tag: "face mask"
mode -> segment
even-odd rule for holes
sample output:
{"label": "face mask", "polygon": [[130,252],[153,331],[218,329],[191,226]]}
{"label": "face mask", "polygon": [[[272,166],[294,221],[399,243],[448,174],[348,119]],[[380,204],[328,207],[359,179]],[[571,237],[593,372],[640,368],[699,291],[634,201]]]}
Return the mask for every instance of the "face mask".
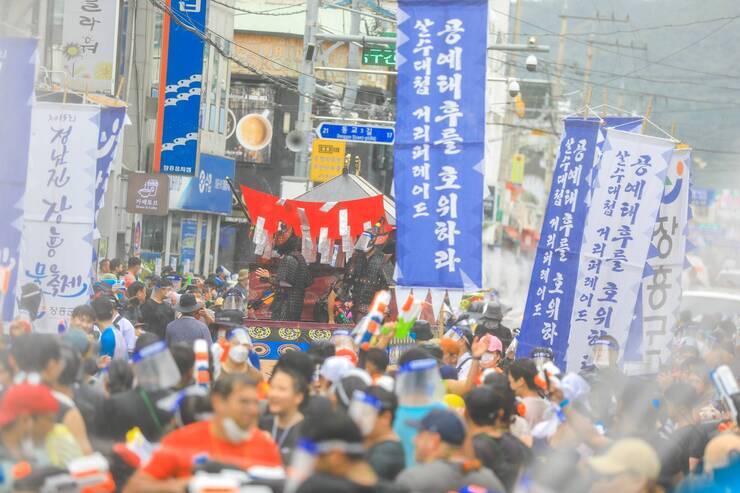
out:
{"label": "face mask", "polygon": [[235,444],[241,443],[249,439],[251,433],[242,429],[232,418],[225,418],[222,420],[222,424],[226,438],[230,443]]}
{"label": "face mask", "polygon": [[599,369],[605,369],[610,367],[609,356],[608,351],[596,351],[594,355],[594,365]]}
{"label": "face mask", "polygon": [[481,359],[481,363],[484,364],[488,364],[492,363],[495,359],[495,355],[492,353],[486,353],[482,355]]}
{"label": "face mask", "polygon": [[248,350],[246,346],[242,345],[234,345],[229,350],[228,356],[231,361],[237,364],[241,364],[247,361],[248,355]]}
{"label": "face mask", "polygon": [[21,452],[22,456],[29,459],[34,458],[35,454],[35,446],[32,439],[29,437],[22,439],[20,444]]}

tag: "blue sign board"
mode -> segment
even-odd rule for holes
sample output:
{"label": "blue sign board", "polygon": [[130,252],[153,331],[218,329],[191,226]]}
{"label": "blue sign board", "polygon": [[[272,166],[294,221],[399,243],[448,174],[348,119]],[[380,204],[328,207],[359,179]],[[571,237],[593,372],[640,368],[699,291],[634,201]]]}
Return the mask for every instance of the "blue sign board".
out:
{"label": "blue sign board", "polygon": [[4,297],[0,292],[0,320],[12,320],[15,301],[14,291],[17,281],[23,213],[23,199],[26,188],[26,181],[31,121],[31,107],[33,99],[37,40],[22,38],[0,38],[0,116],[0,169],[5,170],[0,177],[0,208],[3,212],[3,218],[0,222],[0,268],[9,269],[8,292]]}
{"label": "blue sign board", "polygon": [[[204,43],[198,36],[182,27],[166,15],[166,22],[169,22],[169,38],[167,44],[167,63],[164,93],[159,99],[159,125],[161,125],[161,151],[159,165],[159,171],[163,173],[193,176],[195,172],[198,148],[199,117],[200,113],[202,82]],[[206,21],[207,0],[180,0],[172,3],[172,10],[176,18],[182,22],[193,26],[201,32],[205,31]]]}
{"label": "blue sign board", "polygon": [[317,135],[323,139],[371,143],[389,145],[394,143],[395,137],[395,130],[391,127],[348,125],[328,123],[321,123],[317,130]]}
{"label": "blue sign board", "polygon": [[529,357],[534,347],[547,347],[553,350],[558,368],[565,368],[565,360],[569,337],[571,313],[574,301],[584,228],[588,210],[587,203],[592,183],[590,178],[594,165],[594,160],[601,121],[593,119],[567,118],[565,124],[559,154],[553,173],[552,186],[534,262],[525,311],[519,338],[517,357]]}
{"label": "blue sign board", "polygon": [[481,42],[480,35],[487,30],[487,0],[399,0],[398,20],[397,140],[394,149],[394,171],[397,218],[397,259],[396,282],[400,286],[459,289],[473,289],[482,283],[482,226],[483,214],[486,44]]}
{"label": "blue sign board", "polygon": [[194,177],[170,177],[170,208],[174,209],[227,214],[231,212],[232,196],[230,187],[226,179],[233,179],[235,170],[235,163],[233,159],[205,154],[201,154],[198,174]]}

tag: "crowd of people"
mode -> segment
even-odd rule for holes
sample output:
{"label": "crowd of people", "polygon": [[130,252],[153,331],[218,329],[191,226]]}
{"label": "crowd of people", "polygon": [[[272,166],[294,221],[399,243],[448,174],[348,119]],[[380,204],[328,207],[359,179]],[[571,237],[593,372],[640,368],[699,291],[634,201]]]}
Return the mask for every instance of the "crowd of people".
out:
{"label": "crowd of people", "polygon": [[[502,307],[494,300],[479,302],[477,318],[454,311],[440,332],[421,320],[411,329],[415,344],[396,357],[392,349],[395,323],[389,320],[369,341],[360,341],[350,331],[335,331],[331,340],[313,343],[307,351],[287,351],[272,365],[259,360],[246,326],[249,272],[241,271],[232,279],[220,272],[205,278],[181,276],[169,269],[141,280],[141,260],[132,257],[127,263],[103,260],[91,303],[77,307],[58,334],[39,333],[33,328],[41,306],[32,287],[24,287],[20,316],[9,325],[0,350],[0,491],[49,491],[55,480],[79,470],[80,460],[104,457],[106,479],[94,491],[155,492],[210,491],[227,480],[293,493],[371,492],[618,492],[623,493],[740,491],[740,439],[737,408],[740,402],[735,376],[740,371],[737,327],[729,317],[684,315],[658,374],[629,376],[620,369],[620,346],[607,334],[594,341],[590,367],[561,373],[550,348],[533,348],[521,357],[516,331],[502,325]],[[300,310],[287,299],[279,310]]]}

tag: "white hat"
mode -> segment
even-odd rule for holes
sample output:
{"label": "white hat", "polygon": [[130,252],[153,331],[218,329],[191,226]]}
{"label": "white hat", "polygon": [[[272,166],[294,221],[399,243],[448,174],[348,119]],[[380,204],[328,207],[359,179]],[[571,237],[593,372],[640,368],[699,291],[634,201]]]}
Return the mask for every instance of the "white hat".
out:
{"label": "white hat", "polygon": [[326,359],[322,365],[319,372],[320,376],[333,383],[337,382],[347,374],[347,373],[355,367],[347,358],[339,356],[333,356]]}

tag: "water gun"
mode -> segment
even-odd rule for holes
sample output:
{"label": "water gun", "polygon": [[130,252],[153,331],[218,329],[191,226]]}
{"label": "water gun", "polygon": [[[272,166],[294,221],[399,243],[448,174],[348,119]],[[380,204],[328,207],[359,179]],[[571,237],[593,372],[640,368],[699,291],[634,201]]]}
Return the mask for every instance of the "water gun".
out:
{"label": "water gun", "polygon": [[355,336],[355,344],[358,348],[371,337],[379,333],[385,316],[385,312],[391,300],[391,295],[389,291],[385,290],[379,290],[376,294],[371,304],[367,315],[361,319],[353,331]]}
{"label": "water gun", "polygon": [[740,422],[739,415],[739,411],[737,403],[740,402],[740,389],[731,369],[726,365],[722,365],[710,372],[710,377],[714,384],[722,401],[730,415],[733,422]]}
{"label": "water gun", "polygon": [[199,339],[194,342],[195,363],[194,366],[194,377],[196,384],[207,389],[210,384],[209,363],[209,348],[208,344],[205,340]]}
{"label": "water gun", "polygon": [[409,334],[421,312],[421,302],[415,299],[412,293],[410,293],[399,311],[398,319],[396,324],[395,337],[403,339],[408,338]]}
{"label": "water gun", "polygon": [[67,325],[65,320],[61,318],[58,322],[57,330],[59,335],[60,335],[64,334],[67,330]]}

